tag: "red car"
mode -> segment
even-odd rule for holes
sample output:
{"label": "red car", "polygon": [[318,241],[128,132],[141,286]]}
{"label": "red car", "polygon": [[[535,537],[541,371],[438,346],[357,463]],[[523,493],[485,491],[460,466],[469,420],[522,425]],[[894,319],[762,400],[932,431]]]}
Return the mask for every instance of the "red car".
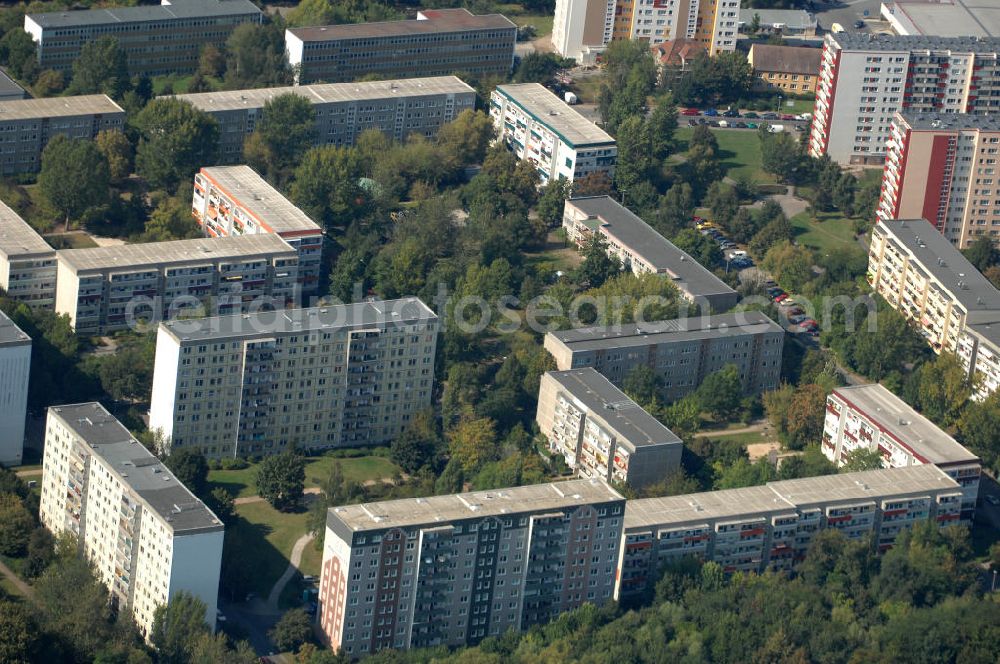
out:
{"label": "red car", "polygon": [[818,324],[815,320],[811,319],[806,319],[800,323],[800,327],[810,330],[814,329],[818,329]]}
{"label": "red car", "polygon": [[792,121],[797,119],[795,115],[789,114],[782,114],[780,117],[781,120],[786,121]]}
{"label": "red car", "polygon": [[774,298],[774,302],[779,303],[789,297],[787,293],[781,293]]}
{"label": "red car", "polygon": [[700,115],[700,111],[698,109],[690,108],[686,108],[681,111],[680,114],[686,116],[695,116]]}

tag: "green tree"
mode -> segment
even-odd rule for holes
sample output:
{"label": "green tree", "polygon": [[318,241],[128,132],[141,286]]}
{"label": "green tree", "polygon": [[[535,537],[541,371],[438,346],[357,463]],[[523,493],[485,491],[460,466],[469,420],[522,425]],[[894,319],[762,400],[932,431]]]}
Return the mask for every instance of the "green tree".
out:
{"label": "green tree", "polygon": [[163,462],[174,474],[180,482],[198,496],[204,496],[208,488],[208,464],[206,458],[197,450],[185,448],[174,450]]}
{"label": "green tree", "polygon": [[717,371],[706,376],[696,391],[697,400],[703,410],[709,412],[718,420],[730,420],[740,408],[742,396],[742,383],[738,368],[734,365],[730,364]]}
{"label": "green tree", "polygon": [[628,396],[642,406],[647,407],[655,401],[662,387],[662,379],[656,375],[652,368],[645,365],[637,365],[625,377],[622,383],[622,389]]}
{"label": "green tree", "polygon": [[108,165],[100,151],[92,141],[57,135],[50,140],[42,153],[41,168],[38,179],[39,190],[50,204],[63,215],[68,226],[71,219],[79,218],[86,210],[108,203],[109,194],[108,189],[110,179]]}
{"label": "green tree", "polygon": [[532,52],[522,57],[513,75],[513,82],[518,83],[535,83],[550,84],[559,70],[575,64],[553,53]]}
{"label": "green tree", "polygon": [[40,72],[35,83],[32,87],[33,92],[36,97],[41,98],[54,96],[63,91],[66,85],[63,73],[49,69]]}
{"label": "green tree", "polygon": [[673,239],[673,243],[679,248],[685,251],[701,265],[711,269],[722,261],[722,252],[718,245],[706,236],[702,235],[693,229],[689,228],[680,231]]}
{"label": "green tree", "polygon": [[218,142],[219,130],[217,121],[206,113],[195,108],[188,102],[173,98],[162,97],[153,100],[135,117],[134,124],[140,136],[135,160],[137,172],[155,186],[172,189],[182,182],[188,182],[202,166],[214,163]]}
{"label": "green tree", "polygon": [[291,199],[312,218],[327,225],[340,225],[347,226],[352,219],[360,216],[365,209],[365,195],[358,182],[361,175],[361,166],[357,150],[332,146],[319,146],[306,152],[295,172],[295,177],[291,189]]}
{"label": "green tree", "polygon": [[260,660],[248,642],[242,641],[237,643],[235,649],[230,647],[226,634],[221,632],[214,635],[206,632],[198,635],[189,647],[189,661],[193,663],[234,664],[254,664]]}
{"label": "green tree", "polygon": [[595,288],[601,286],[610,278],[620,273],[622,266],[618,259],[609,255],[607,243],[603,236],[595,232],[586,241],[581,250],[584,259],[577,271],[579,280]]}
{"label": "green tree", "polygon": [[208,43],[201,46],[199,57],[199,62],[197,73],[204,77],[220,78],[224,75],[226,66],[225,57],[220,49],[213,44]]}
{"label": "green tree", "polygon": [[739,201],[734,188],[721,181],[717,181],[710,186],[703,202],[711,211],[713,221],[728,230],[740,210]]}
{"label": "green tree", "polygon": [[206,620],[206,605],[201,599],[186,591],[181,591],[173,594],[165,605],[161,604],[154,611],[150,639],[158,651],[158,661],[173,664],[186,664],[194,661],[191,657],[191,648],[198,638],[210,632],[209,626]]}
{"label": "green tree", "polygon": [[439,129],[435,141],[442,151],[443,162],[442,166],[449,176],[466,166],[483,162],[495,132],[492,122],[487,113],[465,109],[453,121],[445,124]]}
{"label": "green tree", "polygon": [[292,74],[288,66],[285,54],[284,35],[284,27],[281,21],[274,20],[263,24],[244,24],[235,28],[226,42],[225,52],[226,56],[225,83],[228,89],[260,88],[284,85],[291,82]]}
{"label": "green tree", "polygon": [[549,181],[543,188],[535,208],[535,212],[548,229],[558,227],[561,223],[564,211],[565,202],[569,195],[570,185],[564,177],[560,177]]}
{"label": "green tree", "polygon": [[305,460],[291,451],[287,451],[280,454],[267,457],[260,465],[256,479],[256,487],[259,495],[269,502],[274,508],[280,511],[289,511],[297,507],[303,496],[305,476]]}
{"label": "green tree", "polygon": [[334,7],[329,0],[301,0],[294,9],[287,14],[288,27],[324,26],[334,23],[335,13]]}
{"label": "green tree", "polygon": [[965,256],[981,273],[1000,262],[1000,252],[998,252],[991,237],[983,235],[979,237],[967,248],[962,251]]}
{"label": "green tree", "polygon": [[923,363],[916,372],[913,378],[906,386],[906,396],[930,420],[944,426],[951,426],[959,419],[965,406],[969,403],[974,391],[967,379],[968,374],[954,354],[946,352],[938,356],[933,361]]}
{"label": "green tree", "polygon": [[105,36],[84,43],[77,58],[73,63],[73,74],[69,88],[70,93],[79,95],[103,93],[117,100],[130,86],[127,59],[124,50],[120,47],[117,39],[110,36]]}
{"label": "green tree", "polygon": [[476,417],[468,413],[460,419],[454,428],[450,429],[447,433],[447,438],[452,459],[457,461],[465,473],[478,472],[486,463],[496,460],[499,452],[494,421],[486,417]]}
{"label": "green tree", "polygon": [[12,664],[26,664],[37,661],[39,646],[40,631],[27,607],[21,603],[4,600],[0,600],[0,661]]}
{"label": "green tree", "polygon": [[302,645],[311,640],[313,631],[311,619],[304,609],[297,608],[288,610],[268,633],[270,639],[280,651],[295,651]]}
{"label": "green tree", "polygon": [[846,463],[840,468],[841,472],[854,472],[880,469],[884,467],[883,459],[881,454],[877,449],[859,448],[847,454]]}
{"label": "green tree", "polygon": [[983,460],[984,464],[996,471],[1000,471],[1000,392],[995,392],[987,398],[981,401],[970,403],[963,413],[958,423],[961,440],[966,445]]}
{"label": "green tree", "polygon": [[203,233],[191,214],[189,203],[181,200],[176,196],[162,199],[146,221],[142,238],[142,242],[159,242],[182,239],[191,239],[203,236]]}
{"label": "green tree", "polygon": [[35,42],[27,32],[17,27],[6,32],[0,40],[0,59],[18,79],[29,82],[34,80],[38,72],[38,65]]}
{"label": "green tree", "polygon": [[284,174],[300,161],[303,154],[313,145],[317,134],[314,105],[305,97],[291,92],[273,97],[266,102],[262,111],[262,116],[254,135],[263,149],[252,159],[245,153],[248,163],[256,169],[267,174],[270,179],[284,180]]}
{"label": "green tree", "polygon": [[132,171],[133,152],[132,145],[124,133],[110,130],[102,130],[95,136],[94,143],[103,156],[108,166],[111,182],[120,182],[128,177]]}
{"label": "green tree", "polygon": [[434,491],[436,495],[456,493],[464,490],[464,473],[462,464],[460,460],[456,458],[452,458],[434,484]]}
{"label": "green tree", "polygon": [[673,237],[688,226],[694,214],[695,207],[691,185],[685,182],[679,182],[671,186],[663,197],[657,210],[651,217],[651,224],[663,237]]}
{"label": "green tree", "polygon": [[31,534],[35,526],[34,519],[19,497],[10,493],[0,493],[0,555],[19,557],[26,552]]}
{"label": "green tree", "polygon": [[415,473],[425,466],[435,467],[437,460],[438,452],[442,444],[441,438],[438,433],[433,411],[428,409],[417,414],[406,429],[390,444],[391,460],[409,473]]}
{"label": "green tree", "polygon": [[798,179],[802,165],[802,156],[794,138],[788,133],[783,131],[771,133],[769,126],[765,122],[757,132],[760,139],[762,156],[762,167],[766,172],[776,175],[781,181],[794,183]]}
{"label": "green tree", "polygon": [[813,259],[811,251],[804,247],[791,244],[786,240],[769,248],[760,265],[771,274],[774,279],[785,288],[792,291],[799,291],[812,276],[812,269]]}

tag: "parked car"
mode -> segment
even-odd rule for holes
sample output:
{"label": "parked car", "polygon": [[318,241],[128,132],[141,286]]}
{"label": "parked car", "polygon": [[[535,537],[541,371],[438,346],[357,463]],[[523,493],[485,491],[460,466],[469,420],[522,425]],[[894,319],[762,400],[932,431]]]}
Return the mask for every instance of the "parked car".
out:
{"label": "parked car", "polygon": [[731,249],[737,245],[729,240],[724,239],[719,242],[721,249],[726,250]]}
{"label": "parked car", "polygon": [[734,126],[738,128],[747,128],[747,123],[743,122],[736,122]]}
{"label": "parked car", "polygon": [[749,122],[751,123],[747,123],[747,128],[752,129],[757,129],[759,125],[757,123]]}
{"label": "parked car", "polygon": [[781,114],[779,118],[783,121],[793,121],[797,119],[796,115],[790,114]]}
{"label": "parked car", "polygon": [[792,315],[788,317],[789,322],[796,325],[805,320],[805,316],[800,314],[796,315]]}
{"label": "parked car", "polygon": [[713,120],[708,123],[710,126],[715,127],[717,128],[721,126],[719,121],[717,121]]}
{"label": "parked car", "polygon": [[809,329],[818,329],[818,323],[814,319],[808,318],[804,320],[799,324],[804,328]]}
{"label": "parked car", "polygon": [[768,112],[760,115],[760,118],[769,120],[778,119],[779,117],[780,116],[776,113],[772,112]]}
{"label": "parked car", "polygon": [[750,111],[743,114],[742,117],[748,119],[755,119],[759,117],[759,115],[755,112]]}
{"label": "parked car", "polygon": [[789,297],[786,293],[782,293],[773,297],[774,302],[779,303],[788,298]]}
{"label": "parked car", "polygon": [[718,111],[713,108],[711,108],[706,110],[701,113],[705,116],[714,117],[719,115]]}
{"label": "parked car", "polygon": [[680,113],[681,115],[688,116],[696,116],[700,114],[700,110],[693,108],[684,108]]}
{"label": "parked car", "polygon": [[797,304],[797,303],[793,298],[789,297],[786,298],[781,301],[781,307],[790,307]]}
{"label": "parked car", "polygon": [[735,250],[729,253],[733,257],[747,257],[748,255],[746,251],[744,250]]}
{"label": "parked car", "polygon": [[784,292],[780,287],[775,286],[767,287],[766,292],[769,296],[773,297]]}
{"label": "parked car", "polygon": [[[801,316],[804,314],[804,310],[799,306],[795,305],[790,308],[785,312],[790,316]],[[804,320],[804,315],[803,318]]]}
{"label": "parked car", "polygon": [[858,20],[854,22],[854,28],[857,29],[861,29],[865,27],[865,22],[862,20]]}
{"label": "parked car", "polygon": [[701,125],[708,125],[709,121],[706,118],[702,117],[698,119],[698,124]]}
{"label": "parked car", "polygon": [[689,127],[690,126],[697,126],[698,124],[697,120],[693,119],[688,119],[687,123]]}
{"label": "parked car", "polygon": [[733,118],[734,117],[739,117],[740,115],[738,110],[732,108],[728,108],[722,115],[725,117]]}

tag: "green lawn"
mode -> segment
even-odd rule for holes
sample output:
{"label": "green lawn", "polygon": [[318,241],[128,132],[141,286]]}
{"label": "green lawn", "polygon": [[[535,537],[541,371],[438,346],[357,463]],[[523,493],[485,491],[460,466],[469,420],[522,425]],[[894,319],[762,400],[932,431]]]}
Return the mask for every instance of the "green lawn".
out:
{"label": "green lawn", "polygon": [[44,238],[54,249],[72,249],[93,248],[98,246],[91,237],[84,233],[70,232],[72,233],[61,233],[44,236]]}
{"label": "green lawn", "polygon": [[536,39],[551,34],[553,30],[554,14],[535,14],[526,12],[522,4],[518,3],[504,3],[497,6],[497,11],[507,16],[516,26],[531,25],[536,29]]}
{"label": "green lawn", "polygon": [[219,487],[225,488],[236,497],[244,497],[256,495],[255,481],[257,470],[257,465],[252,464],[248,467],[240,470],[211,470],[207,478],[214,488]]}
{"label": "green lawn", "polygon": [[[776,182],[774,176],[763,171],[761,167],[762,157],[760,146],[760,139],[755,131],[723,129],[711,129],[719,145],[720,157],[729,177],[736,177],[742,174],[749,175],[757,182],[771,184]],[[678,152],[686,152],[688,141],[694,131],[694,127],[679,127],[675,134]]]}
{"label": "green lawn", "polygon": [[830,250],[852,246],[859,246],[854,238],[854,225],[852,220],[842,217],[835,213],[819,213],[817,222],[813,222],[809,214],[804,212],[793,217],[791,221],[797,242],[818,252],[824,253]]}
{"label": "green lawn", "polygon": [[792,114],[812,113],[814,106],[814,99],[782,99],[780,108],[780,112]]}
{"label": "green lawn", "polygon": [[774,436],[764,435],[760,432],[744,432],[728,434],[721,432],[717,434],[705,436],[711,440],[723,443],[735,443],[741,445],[746,445],[758,443],[762,443],[775,442]]}
{"label": "green lawn", "polygon": [[[193,75],[184,76],[174,75],[155,76],[152,80],[153,90],[155,95],[164,95],[168,85],[174,94],[187,94]],[[206,79],[208,83],[213,89],[218,90],[222,89],[222,81],[208,76]]]}
{"label": "green lawn", "polygon": [[255,502],[236,506],[236,512],[250,525],[240,529],[239,548],[247,565],[252,565],[251,585],[258,596],[266,598],[271,588],[287,567],[292,549],[296,540],[306,533],[307,512],[295,513],[280,513],[265,502]]}
{"label": "green lawn", "polygon": [[[344,475],[347,480],[361,483],[370,480],[392,477],[399,468],[387,458],[378,456],[364,456],[349,458],[336,458],[331,455],[308,459],[306,470],[306,487],[316,487],[328,476],[334,462],[340,461]],[[224,487],[237,497],[245,497],[257,495],[255,481],[257,470],[257,464],[252,464],[246,468],[238,470],[213,470],[209,472],[208,480],[214,486]]]}

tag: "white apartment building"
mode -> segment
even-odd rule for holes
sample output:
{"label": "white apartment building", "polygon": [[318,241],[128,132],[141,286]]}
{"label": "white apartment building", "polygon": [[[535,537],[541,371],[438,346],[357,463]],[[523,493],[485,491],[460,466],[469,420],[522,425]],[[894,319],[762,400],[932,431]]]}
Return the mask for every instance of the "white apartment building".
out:
{"label": "white apartment building", "polygon": [[963,491],[954,480],[932,464],[778,481],[761,486],[666,497],[627,501],[616,599],[626,599],[652,592],[662,566],[689,557],[719,563],[726,572],[761,573],[766,570],[787,570],[803,559],[815,534],[824,529],[836,529],[852,540],[872,535],[879,553],[892,547],[899,533],[927,520],[941,526],[958,522]]}
{"label": "white apartment building", "polygon": [[596,61],[597,55],[601,53],[612,37],[616,4],[616,0],[557,0],[555,4],[552,40],[555,50],[564,57],[573,59],[582,64],[590,64]]}
{"label": "white apartment building", "polygon": [[212,458],[262,456],[293,448],[303,450],[353,446],[388,444],[406,428],[414,415],[431,404],[438,325],[437,315],[417,298],[161,322],[158,329],[149,428],[161,431],[172,449],[193,448]]}
{"label": "white apartment building", "polygon": [[825,456],[839,466],[845,465],[852,453],[860,449],[878,450],[886,468],[897,468],[930,464],[939,468],[960,485],[962,493],[961,519],[971,526],[978,496],[981,468],[981,460],[961,445],[957,441],[880,384],[835,388],[827,399],[823,435],[821,448]]}
{"label": "white apartment building", "polygon": [[275,234],[287,242],[298,253],[298,280],[303,294],[314,293],[318,287],[323,241],[322,228],[269,184],[247,165],[205,167],[195,175],[193,191],[192,212],[207,237],[221,237]]}
{"label": "white apartment building", "polygon": [[156,608],[182,590],[192,594],[206,604],[205,620],[214,631],[225,525],[111,415],[98,402],[51,407],[47,416],[40,511],[41,523],[55,535],[69,533],[76,537],[82,553],[92,562],[99,578],[108,586],[112,606],[121,611],[130,611],[141,633],[149,639]]}
{"label": "white apartment building", "polygon": [[133,320],[156,321],[173,318],[182,313],[206,309],[223,314],[247,311],[266,304],[282,307],[295,300],[298,281],[298,256],[296,250],[278,235],[266,234],[241,237],[223,237],[57,251],[56,313],[68,315],[77,334],[104,334],[128,328]]}
{"label": "white apartment building", "polygon": [[660,481],[680,467],[683,443],[677,436],[594,369],[545,372],[541,377],[536,418],[540,430],[547,438],[550,451],[563,457],[578,476],[623,483],[638,489]]}
{"label": "white apartment building", "polygon": [[529,161],[537,167],[543,185],[551,179],[565,178],[568,182],[600,171],[613,178],[617,153],[616,140],[538,83],[498,85],[491,95],[490,110],[499,140],[503,140],[520,159]]}
{"label": "white apartment building", "polygon": [[336,651],[356,658],[382,649],[474,645],[488,637],[498,637],[509,630],[522,631],[587,603],[600,605],[612,600],[625,504],[624,498],[601,480],[573,480],[505,489],[335,507],[328,510],[319,596],[319,621],[325,641]]}
{"label": "white apartment building", "polygon": [[31,338],[21,330],[4,313],[0,311],[0,466],[7,467],[21,465],[23,456],[32,342]]}
{"label": "white apartment building", "polygon": [[35,230],[7,205],[0,200],[0,287],[9,298],[22,302],[34,308],[45,308],[50,309],[54,306],[56,275],[56,252]]}
{"label": "white apartment building", "polygon": [[885,158],[892,120],[897,112],[975,113],[980,114],[1000,111],[1000,99],[994,95],[1000,84],[1000,39],[988,38],[879,35],[843,32],[826,36],[809,145],[810,154],[817,157],[826,154],[840,164],[882,164]]}
{"label": "white apartment building", "polygon": [[996,323],[968,324],[963,331],[958,343],[956,353],[975,382],[978,391],[973,398],[977,400],[985,398],[1000,388],[1000,324]]}

